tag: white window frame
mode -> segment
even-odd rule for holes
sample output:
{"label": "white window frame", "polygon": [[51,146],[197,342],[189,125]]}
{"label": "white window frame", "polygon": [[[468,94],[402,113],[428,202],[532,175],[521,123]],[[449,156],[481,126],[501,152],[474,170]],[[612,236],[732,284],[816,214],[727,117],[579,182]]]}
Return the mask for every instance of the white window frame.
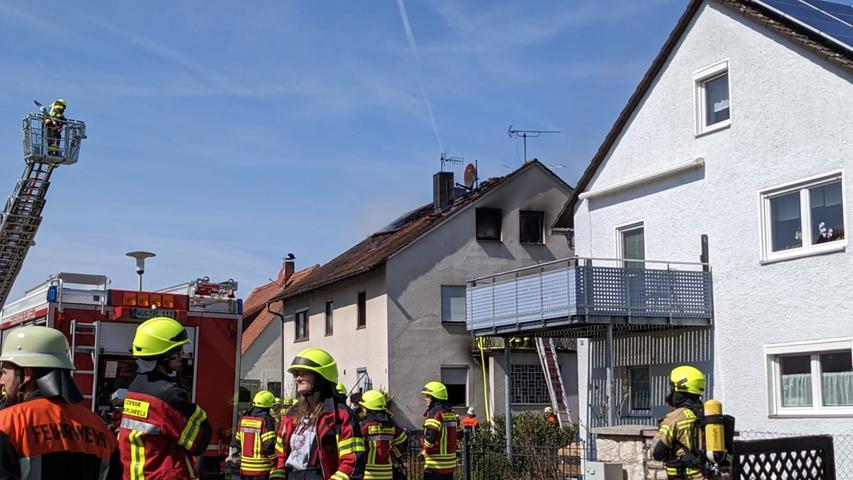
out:
{"label": "white window frame", "polygon": [[[623,234],[632,230],[643,229],[643,251],[644,261],[647,257],[646,240],[646,225],[644,220],[637,221],[634,221],[619,225],[615,226],[615,229],[616,259],[623,259]],[[624,267],[626,262],[622,262],[622,266]]]}
{"label": "white window frame", "polygon": [[[835,170],[826,173],[758,191],[761,232],[761,263],[764,264],[784,260],[846,250],[848,239],[847,206],[843,170]],[[831,183],[836,181],[841,181],[842,211],[845,238],[843,239],[822,244],[812,244],[811,231],[811,215],[809,189],[824,184]],[[770,200],[779,196],[796,192],[800,192],[802,247],[775,252],[772,251],[772,224]]]}
{"label": "white window frame", "polygon": [[[309,341],[310,337],[310,332],[309,328],[310,322],[310,308],[306,308],[300,309],[294,312],[294,337],[293,343],[297,343]],[[302,314],[306,315],[305,316],[305,338],[301,339],[297,338],[298,328],[298,321],[297,317]]]}
{"label": "white window frame", "polygon": [[[853,351],[853,338],[832,339],[765,345],[764,350],[766,361],[766,367],[768,402],[768,414],[769,418],[778,417],[853,417],[853,406],[833,407],[823,406],[820,363],[819,354],[843,351]],[[782,407],[780,358],[788,355],[811,355],[812,407]]]}
{"label": "white window frame", "polygon": [[[695,136],[699,136],[730,127],[733,109],[732,106],[732,81],[729,58],[728,58],[705,67],[693,73],[694,95],[695,129]],[[706,125],[706,110],[705,83],[723,75],[728,75],[729,117],[728,119],[710,125]]]}

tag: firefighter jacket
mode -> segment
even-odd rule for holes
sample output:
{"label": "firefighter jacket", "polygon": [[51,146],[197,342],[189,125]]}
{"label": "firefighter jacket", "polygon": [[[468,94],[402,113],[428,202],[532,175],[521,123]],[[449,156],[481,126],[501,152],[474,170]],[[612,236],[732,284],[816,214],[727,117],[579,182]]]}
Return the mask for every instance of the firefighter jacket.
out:
{"label": "firefighter jacket", "polygon": [[275,464],[275,448],[276,432],[275,421],[269,410],[255,407],[240,418],[238,423],[237,430],[232,446],[240,452],[240,472],[242,476],[259,476],[269,474]]}
{"label": "firefighter jacket", "polygon": [[699,469],[673,466],[679,462],[672,462],[672,460],[681,460],[690,455],[701,455],[701,452],[692,452],[695,448],[694,443],[697,437],[694,431],[694,425],[698,416],[690,408],[680,407],[669,412],[662,421],[655,438],[671,449],[671,461],[665,462],[668,478],[683,478],[693,480],[700,480],[706,478]]}
{"label": "firefighter jacket", "polygon": [[80,404],[69,404],[57,398],[39,397],[10,406],[0,411],[0,480],[25,479],[34,480],[71,478],[83,480],[106,479],[112,458],[113,475],[120,475],[121,468],[116,454],[116,440],[104,422],[96,415]]}
{"label": "firefighter jacket", "polygon": [[391,480],[393,476],[393,462],[400,458],[405,447],[408,438],[406,433],[384,412],[370,412],[360,421],[360,430],[364,440],[366,452],[365,479]]}
{"label": "firefighter jacket", "polygon": [[452,474],[456,468],[457,433],[459,417],[453,412],[449,404],[442,401],[435,401],[425,414],[424,431],[422,442],[425,465],[425,471],[441,474]]}
{"label": "firefighter jacket", "polygon": [[[365,447],[355,416],[343,403],[333,398],[327,398],[316,421],[316,441],[312,448],[310,464],[321,469],[323,478],[334,480],[360,480],[364,479]],[[276,440],[276,466],[270,475],[270,479],[287,479],[285,465],[291,450],[291,437],[301,421],[298,407],[291,407],[282,418]]]}
{"label": "firefighter jacket", "polygon": [[193,456],[201,455],[209,444],[212,432],[205,411],[190,401],[190,392],[175,379],[155,370],[144,374],[138,374],[129,387],[124,404],[119,436],[119,446],[126,480],[158,480],[162,479],[189,480],[198,478],[193,463]]}

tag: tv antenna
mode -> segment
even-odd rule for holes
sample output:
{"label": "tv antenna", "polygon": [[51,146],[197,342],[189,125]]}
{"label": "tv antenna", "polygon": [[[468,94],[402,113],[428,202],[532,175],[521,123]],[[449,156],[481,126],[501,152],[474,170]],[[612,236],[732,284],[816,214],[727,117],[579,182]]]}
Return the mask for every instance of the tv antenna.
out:
{"label": "tv antenna", "polygon": [[445,152],[441,152],[440,158],[441,166],[441,170],[443,173],[446,164],[454,164],[459,165],[464,163],[464,158],[457,156],[450,156]]}
{"label": "tv antenna", "polygon": [[535,138],[539,137],[543,134],[557,134],[561,133],[560,131],[542,130],[524,130],[514,129],[511,123],[507,131],[509,138],[518,137],[523,137],[524,153],[524,162],[528,161],[527,160],[527,138]]}

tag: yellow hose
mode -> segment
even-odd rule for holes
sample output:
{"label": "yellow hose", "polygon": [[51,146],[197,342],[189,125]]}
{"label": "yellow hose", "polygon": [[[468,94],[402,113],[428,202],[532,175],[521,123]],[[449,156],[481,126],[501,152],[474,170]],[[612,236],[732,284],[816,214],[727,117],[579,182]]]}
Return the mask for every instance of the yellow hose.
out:
{"label": "yellow hose", "polygon": [[492,420],[489,406],[489,393],[487,377],[485,358],[484,351],[484,337],[477,337],[477,342],[481,357],[481,364],[483,380],[484,399],[486,416],[486,419],[490,424]]}

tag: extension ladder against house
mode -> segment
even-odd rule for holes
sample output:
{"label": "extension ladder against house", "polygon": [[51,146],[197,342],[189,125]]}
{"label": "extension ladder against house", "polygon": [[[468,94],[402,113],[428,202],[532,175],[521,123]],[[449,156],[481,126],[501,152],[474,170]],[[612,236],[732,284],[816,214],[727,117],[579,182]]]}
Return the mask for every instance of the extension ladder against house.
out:
{"label": "extension ladder against house", "polygon": [[543,370],[552,406],[561,426],[570,425],[572,421],[571,413],[563,380],[555,343],[552,338],[546,338],[540,337],[536,339],[536,347]]}
{"label": "extension ladder against house", "polygon": [[4,304],[28,252],[34,241],[35,236],[42,219],[42,213],[51,175],[57,165],[76,163],[81,141],[85,138],[85,125],[80,121],[66,120],[63,125],[61,138],[58,142],[57,151],[49,151],[48,142],[56,141],[48,138],[45,132],[43,114],[29,114],[24,120],[24,147],[25,169],[12,194],[8,199],[0,216],[0,308]]}

